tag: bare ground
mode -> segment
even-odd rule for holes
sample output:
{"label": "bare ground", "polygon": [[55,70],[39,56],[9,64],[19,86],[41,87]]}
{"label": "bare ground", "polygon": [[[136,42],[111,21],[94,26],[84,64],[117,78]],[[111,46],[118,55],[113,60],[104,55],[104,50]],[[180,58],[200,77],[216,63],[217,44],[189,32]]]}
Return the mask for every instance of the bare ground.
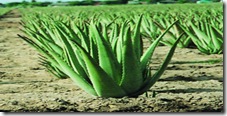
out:
{"label": "bare ground", "polygon": [[[205,55],[201,53],[196,49],[182,48],[184,49],[177,48],[171,62],[163,75],[160,79],[148,92],[148,97],[142,95],[136,98],[130,98],[126,97],[122,98],[101,98],[89,95],[76,86],[70,79],[65,79],[61,80],[57,79],[52,75],[47,72],[43,66],[39,65],[38,59],[39,60],[37,51],[35,50],[16,35],[22,33],[20,30],[21,26],[18,24],[21,19],[18,10],[13,10],[0,19],[0,98],[0,111],[7,112],[89,112],[223,112],[223,62],[213,63],[215,64],[199,62],[200,63],[194,61],[203,61],[208,60],[223,59],[223,55]],[[169,48],[165,46],[161,46],[157,48],[151,63],[153,72],[158,68]],[[156,97],[153,97],[153,93],[155,93]]]}

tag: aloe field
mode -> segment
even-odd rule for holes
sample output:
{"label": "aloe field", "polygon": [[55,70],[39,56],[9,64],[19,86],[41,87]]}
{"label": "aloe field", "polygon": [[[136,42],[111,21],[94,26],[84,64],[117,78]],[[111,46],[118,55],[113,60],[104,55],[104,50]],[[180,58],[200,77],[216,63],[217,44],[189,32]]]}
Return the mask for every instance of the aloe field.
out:
{"label": "aloe field", "polygon": [[213,3],[211,4],[164,4],[154,5],[128,5],[57,7],[42,7],[10,9],[0,8],[0,88],[0,111],[7,112],[224,112],[223,91],[223,58],[224,44],[223,33],[224,29],[223,12],[223,3]]}

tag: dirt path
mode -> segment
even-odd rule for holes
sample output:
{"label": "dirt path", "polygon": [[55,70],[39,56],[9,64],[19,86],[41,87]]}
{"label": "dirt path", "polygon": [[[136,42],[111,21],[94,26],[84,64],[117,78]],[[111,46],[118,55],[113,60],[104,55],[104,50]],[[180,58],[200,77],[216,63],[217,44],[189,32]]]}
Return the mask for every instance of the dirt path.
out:
{"label": "dirt path", "polygon": [[[223,59],[223,55],[204,55],[195,49],[177,49],[172,60],[164,74],[161,78],[151,89],[148,93],[149,97],[142,95],[137,98],[128,98],[126,97],[118,99],[112,98],[100,98],[89,95],[74,85],[70,79],[59,80],[55,78],[50,74],[46,72],[44,67],[40,66],[38,62],[38,53],[31,47],[17,36],[17,34],[21,34],[19,22],[21,18],[18,10],[14,10],[4,16],[4,18],[0,19],[0,89],[0,111],[13,112],[19,112],[34,111],[36,112],[49,111],[70,112],[68,111],[79,112],[195,112],[206,111],[223,112],[223,63],[221,62],[212,64],[206,63],[192,63],[195,61],[201,61],[213,59]],[[162,46],[157,49],[151,65],[153,70],[157,69],[160,62],[165,55],[169,48],[169,47]],[[151,97],[154,90],[157,95],[155,97]]]}

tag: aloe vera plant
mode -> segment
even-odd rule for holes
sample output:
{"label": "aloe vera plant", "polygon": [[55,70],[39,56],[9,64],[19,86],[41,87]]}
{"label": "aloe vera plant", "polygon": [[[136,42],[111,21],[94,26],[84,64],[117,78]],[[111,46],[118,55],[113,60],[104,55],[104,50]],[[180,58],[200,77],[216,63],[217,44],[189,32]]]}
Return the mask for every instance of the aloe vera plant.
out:
{"label": "aloe vera plant", "polygon": [[[177,39],[171,48],[164,61],[160,66],[160,67],[154,75],[151,75],[149,65],[150,58],[151,58],[155,49],[162,38],[176,22],[172,23],[149,47],[145,52],[143,49],[140,30],[142,17],[141,15],[133,29],[128,25],[129,21],[125,21],[121,24],[112,23],[112,28],[104,24],[97,25],[97,22],[91,21],[91,23],[84,25],[83,29],[76,25],[69,25],[63,22],[54,21],[51,25],[52,30],[48,31],[48,28],[44,28],[41,32],[37,33],[28,27],[25,28],[25,32],[30,36],[28,37],[19,35],[22,39],[26,41],[34,47],[39,50],[44,60],[53,66],[63,73],[69,77],[81,88],[88,93],[101,97],[112,97],[135,96],[141,95],[153,86],[163,73],[164,72],[174,53],[174,51],[182,35]],[[38,27],[34,26],[32,28],[38,29]],[[44,33],[46,30],[47,34]]]}
{"label": "aloe vera plant", "polygon": [[142,33],[145,37],[150,38],[152,39],[149,39],[153,42],[160,34],[160,30],[159,32],[158,27],[154,24],[153,20],[150,15],[145,15],[145,19],[144,17],[143,20],[141,24],[142,29]]}
{"label": "aloe vera plant", "polygon": [[190,37],[199,50],[203,53],[208,54],[219,54],[223,52],[223,33],[220,29],[216,28],[210,24],[209,24],[205,22],[200,22],[197,26],[191,22],[189,22],[189,24],[191,27],[191,29],[189,30],[183,27],[182,28]]}
{"label": "aloe vera plant", "polygon": [[[180,25],[181,25],[178,21],[167,33],[163,38],[161,41],[161,43],[168,46],[172,46],[175,42],[177,38],[181,36],[182,32],[183,34],[184,32]],[[160,18],[156,21],[154,21],[154,23],[158,28],[161,32],[164,32],[167,27],[171,25],[172,19],[171,21],[169,17],[168,19],[166,18]],[[183,35],[182,38],[178,44],[177,47],[182,48],[188,47],[191,42],[191,40],[189,36],[187,35]]]}

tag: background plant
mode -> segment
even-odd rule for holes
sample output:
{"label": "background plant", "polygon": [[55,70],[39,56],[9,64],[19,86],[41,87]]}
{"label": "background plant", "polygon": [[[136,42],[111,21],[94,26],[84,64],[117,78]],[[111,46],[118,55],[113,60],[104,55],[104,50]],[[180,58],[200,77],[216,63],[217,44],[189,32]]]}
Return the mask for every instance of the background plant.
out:
{"label": "background plant", "polygon": [[[183,32],[184,34],[184,30],[181,27],[179,22],[174,25],[173,26],[167,33],[163,38],[164,39],[160,42],[163,44],[168,46],[172,46],[175,43],[176,39],[180,37]],[[159,28],[157,29],[161,32],[164,32],[167,27],[176,19],[171,16],[168,16],[168,15],[164,17],[156,17],[158,18],[154,19],[154,24]],[[181,40],[180,41],[177,46],[181,48],[183,48],[188,47],[188,46],[191,42],[191,40],[189,36],[187,35],[183,35]]]}
{"label": "background plant", "polygon": [[207,54],[219,54],[223,52],[223,32],[217,28],[216,28],[210,24],[202,22],[199,23],[199,27],[192,23],[194,22],[189,22],[191,28],[192,29],[188,30],[184,28],[183,28],[185,32],[189,35],[194,43],[201,52]]}

